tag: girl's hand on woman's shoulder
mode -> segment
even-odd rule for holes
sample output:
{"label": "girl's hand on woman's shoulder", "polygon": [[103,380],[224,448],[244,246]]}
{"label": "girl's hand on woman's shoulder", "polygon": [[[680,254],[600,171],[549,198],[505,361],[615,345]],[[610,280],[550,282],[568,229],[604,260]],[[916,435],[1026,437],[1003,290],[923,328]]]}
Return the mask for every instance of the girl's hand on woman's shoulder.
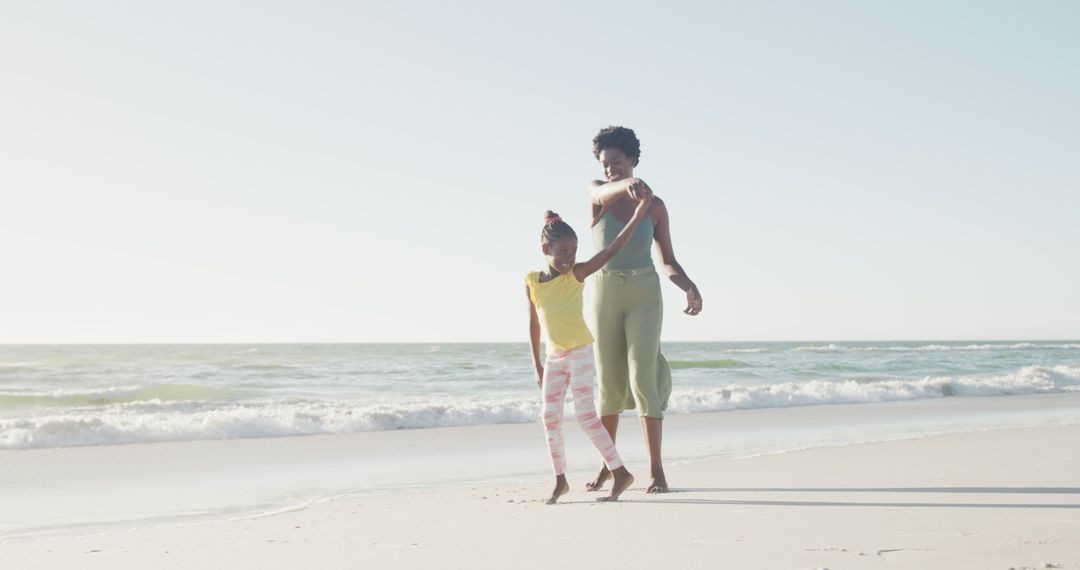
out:
{"label": "girl's hand on woman's shoulder", "polygon": [[634,178],[627,189],[627,193],[630,198],[635,201],[640,201],[647,196],[651,196],[652,194],[651,188],[642,180],[639,178]]}
{"label": "girl's hand on woman's shoulder", "polygon": [[645,194],[638,202],[633,215],[632,219],[640,221],[646,216],[653,202],[653,196],[650,194]]}

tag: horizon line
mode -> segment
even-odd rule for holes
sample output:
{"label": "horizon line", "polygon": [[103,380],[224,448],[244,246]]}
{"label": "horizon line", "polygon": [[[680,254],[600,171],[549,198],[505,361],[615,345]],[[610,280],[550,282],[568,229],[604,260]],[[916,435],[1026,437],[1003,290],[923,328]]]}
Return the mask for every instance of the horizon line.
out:
{"label": "horizon line", "polygon": [[[469,341],[392,341],[161,341],[141,342],[119,341],[89,342],[0,342],[0,347],[45,346],[157,346],[180,345],[339,345],[383,344],[387,345],[400,344],[454,344],[458,345],[473,344],[528,344],[529,340],[513,341],[489,341],[485,340]],[[1080,342],[1080,338],[1075,339],[1063,338],[961,338],[955,339],[909,338],[905,339],[889,338],[855,340],[849,339],[796,339],[774,340],[667,340],[660,343],[725,343],[729,344],[752,343],[758,344],[777,343],[857,343],[880,342],[925,342],[929,343],[990,342]]]}

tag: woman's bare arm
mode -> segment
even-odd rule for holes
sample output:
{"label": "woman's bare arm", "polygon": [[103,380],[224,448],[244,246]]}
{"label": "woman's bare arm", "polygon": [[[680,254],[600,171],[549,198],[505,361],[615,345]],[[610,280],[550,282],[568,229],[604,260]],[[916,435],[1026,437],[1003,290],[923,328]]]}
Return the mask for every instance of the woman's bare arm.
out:
{"label": "woman's bare arm", "polygon": [[617,201],[624,196],[628,196],[636,201],[646,194],[651,195],[651,190],[645,182],[639,178],[634,177],[607,183],[597,180],[591,181],[588,185],[589,196],[592,204],[604,208]]}
{"label": "woman's bare arm", "polygon": [[660,198],[655,198],[651,213],[654,225],[654,240],[661,257],[665,273],[673,283],[687,294],[687,307],[683,312],[689,315],[698,315],[702,309],[702,298],[696,286],[676,259],[671,241],[670,228],[670,220],[666,206]]}

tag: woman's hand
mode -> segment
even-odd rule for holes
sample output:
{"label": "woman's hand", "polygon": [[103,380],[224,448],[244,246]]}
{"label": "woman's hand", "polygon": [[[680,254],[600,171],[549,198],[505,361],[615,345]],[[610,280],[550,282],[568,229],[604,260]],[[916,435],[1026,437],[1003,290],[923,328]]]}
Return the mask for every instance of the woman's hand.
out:
{"label": "woman's hand", "polygon": [[688,307],[683,312],[688,315],[694,316],[700,313],[702,309],[702,299],[700,293],[695,285],[693,285],[686,291]]}
{"label": "woman's hand", "polygon": [[538,385],[542,389],[543,387],[543,382],[544,368],[541,364],[536,367],[536,381]]}

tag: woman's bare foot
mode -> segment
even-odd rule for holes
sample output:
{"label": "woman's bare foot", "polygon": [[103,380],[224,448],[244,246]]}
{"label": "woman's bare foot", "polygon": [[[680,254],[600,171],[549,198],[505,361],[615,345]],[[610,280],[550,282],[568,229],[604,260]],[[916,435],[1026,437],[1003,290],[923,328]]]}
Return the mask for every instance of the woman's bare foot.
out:
{"label": "woman's bare foot", "polygon": [[564,475],[558,475],[556,478],[556,483],[551,495],[545,502],[549,505],[555,504],[561,496],[565,495],[569,490],[569,486]]}
{"label": "woman's bare foot", "polygon": [[613,487],[609,495],[610,496],[598,498],[597,501],[604,502],[613,501],[617,501],[619,497],[634,481],[633,475],[623,466],[611,472],[613,479]]}
{"label": "woman's bare foot", "polygon": [[669,492],[669,488],[662,467],[661,468],[652,470],[652,483],[646,488],[646,493],[650,494],[663,493]]}
{"label": "woman's bare foot", "polygon": [[611,474],[606,465],[602,465],[601,470],[593,481],[586,484],[586,491],[591,492],[600,491]]}

